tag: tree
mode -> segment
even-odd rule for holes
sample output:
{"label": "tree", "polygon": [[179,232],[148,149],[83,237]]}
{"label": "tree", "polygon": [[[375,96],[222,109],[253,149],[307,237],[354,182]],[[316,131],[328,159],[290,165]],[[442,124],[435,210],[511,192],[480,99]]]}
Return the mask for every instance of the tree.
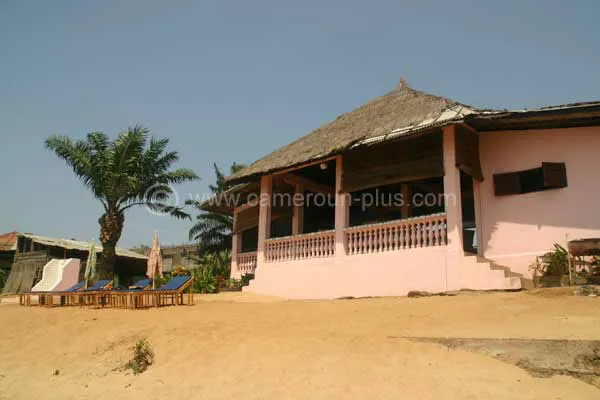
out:
{"label": "tree", "polygon": [[168,139],[148,138],[150,130],[137,125],[118,134],[117,139],[111,140],[104,132],[90,132],[84,140],[73,140],[67,136],[53,135],[46,139],[45,146],[63,160],[72,168],[74,173],[102,204],[104,211],[98,221],[100,225],[100,241],[103,247],[102,260],[97,270],[100,279],[113,279],[116,256],[116,245],[121,236],[125,218],[125,211],[133,207],[144,206],[153,211],[181,219],[191,218],[181,207],[168,205],[168,200],[173,191],[172,185],[198,179],[197,175],[189,169],[171,169],[180,157],[176,151],[167,151]]}
{"label": "tree", "polygon": [[130,249],[132,251],[146,256],[147,255],[148,255],[151,249],[151,247],[145,244],[139,244]]}
{"label": "tree", "polygon": [[[233,220],[232,216],[228,215],[211,212],[206,212],[201,210],[201,203],[197,202],[191,203],[202,212],[196,218],[196,222],[189,232],[189,240],[199,241],[199,256],[205,258],[216,260],[221,268],[227,266],[232,244],[232,238]],[[213,195],[218,195],[230,187],[225,180],[225,176],[215,162],[214,169],[216,177],[216,181],[214,185],[209,185],[209,189]],[[244,168],[245,165],[233,163],[230,168],[230,173],[232,174]]]}

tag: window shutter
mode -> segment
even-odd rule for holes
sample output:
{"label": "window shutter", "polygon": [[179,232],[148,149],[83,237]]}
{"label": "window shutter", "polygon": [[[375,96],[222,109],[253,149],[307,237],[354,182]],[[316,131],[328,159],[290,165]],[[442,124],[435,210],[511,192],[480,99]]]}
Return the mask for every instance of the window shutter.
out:
{"label": "window shutter", "polygon": [[557,188],[562,188],[567,187],[566,163],[560,163],[542,162],[543,182],[544,188],[552,189]]}
{"label": "window shutter", "polygon": [[499,196],[517,194],[521,193],[521,185],[518,171],[511,173],[493,174],[494,187],[495,195]]}

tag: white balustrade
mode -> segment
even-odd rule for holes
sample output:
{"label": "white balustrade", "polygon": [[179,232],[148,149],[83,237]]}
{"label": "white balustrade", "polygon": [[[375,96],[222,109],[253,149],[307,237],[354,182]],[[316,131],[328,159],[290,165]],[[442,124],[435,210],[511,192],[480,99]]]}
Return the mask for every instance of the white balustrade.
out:
{"label": "white balustrade", "polygon": [[255,271],[257,263],[257,252],[248,252],[244,253],[237,253],[237,261],[238,269],[241,275],[249,274],[253,274]]}
{"label": "white balustrade", "polygon": [[302,259],[333,256],[335,252],[335,231],[326,231],[279,238],[269,239],[265,241],[265,262],[271,262],[298,260]]}
{"label": "white balustrade", "polygon": [[444,246],[447,242],[447,223],[445,213],[381,223],[354,227],[345,229],[345,239],[346,247],[348,255],[396,251],[406,249],[439,246]]}

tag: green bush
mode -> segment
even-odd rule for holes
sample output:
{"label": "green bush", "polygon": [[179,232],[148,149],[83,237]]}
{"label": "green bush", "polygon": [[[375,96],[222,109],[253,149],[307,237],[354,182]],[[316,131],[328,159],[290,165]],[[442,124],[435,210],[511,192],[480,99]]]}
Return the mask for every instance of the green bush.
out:
{"label": "green bush", "polygon": [[0,269],[0,288],[1,290],[4,286],[6,282],[8,276],[8,272],[5,269],[1,268]]}
{"label": "green bush", "polygon": [[251,273],[250,273],[242,276],[241,279],[242,286],[247,286],[251,280],[255,279],[255,275]]}
{"label": "green bush", "polygon": [[232,290],[241,290],[242,286],[243,286],[242,281],[243,280],[239,279],[232,278],[224,281],[224,285],[227,289]]}
{"label": "green bush", "polygon": [[165,273],[161,276],[156,276],[154,279],[154,284],[155,288],[158,288],[167,283],[171,278],[171,274],[169,273]]}
{"label": "green bush", "polygon": [[120,279],[118,274],[114,274],[113,279],[113,288],[120,288]]}
{"label": "green bush", "polygon": [[540,257],[542,262],[543,276],[561,276],[569,274],[568,259],[568,253],[565,248],[558,244],[554,244],[554,250],[545,254]]}
{"label": "green bush", "polygon": [[145,339],[139,339],[136,344],[134,350],[133,358],[125,364],[124,369],[131,369],[135,375],[137,375],[147,370],[149,366],[153,364],[154,360],[154,354],[150,347],[149,342]]}
{"label": "green bush", "polygon": [[194,292],[199,293],[213,293],[217,292],[217,278],[213,271],[209,268],[198,268],[193,271],[194,283]]}

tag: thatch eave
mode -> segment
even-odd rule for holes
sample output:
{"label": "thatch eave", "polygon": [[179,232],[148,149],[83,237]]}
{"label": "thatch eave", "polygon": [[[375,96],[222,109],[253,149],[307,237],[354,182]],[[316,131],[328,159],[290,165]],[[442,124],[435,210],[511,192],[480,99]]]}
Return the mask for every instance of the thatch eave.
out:
{"label": "thatch eave", "polygon": [[357,147],[423,134],[453,124],[463,123],[481,132],[500,130],[588,126],[600,125],[600,102],[573,103],[530,110],[506,110],[478,109],[446,98],[425,93],[408,87],[402,80],[400,85],[392,91],[340,116],[306,135],[254,162],[245,168],[226,178],[227,182],[234,184],[253,182],[258,182],[261,176],[319,161],[341,154]]}

